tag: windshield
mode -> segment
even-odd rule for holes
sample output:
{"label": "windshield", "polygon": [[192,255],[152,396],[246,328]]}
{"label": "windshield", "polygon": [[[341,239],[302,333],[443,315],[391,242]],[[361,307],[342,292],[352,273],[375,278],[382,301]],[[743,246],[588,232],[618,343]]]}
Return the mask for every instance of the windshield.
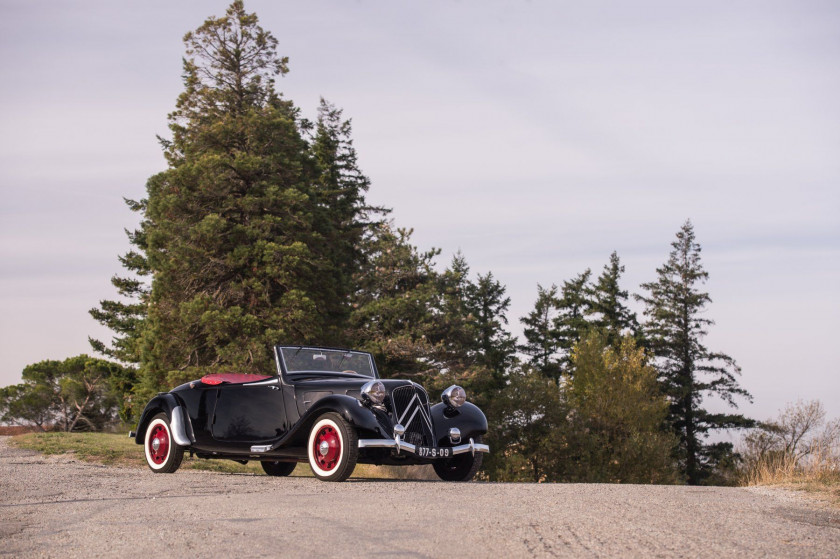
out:
{"label": "windshield", "polygon": [[328,372],[353,374],[375,378],[374,368],[370,354],[361,352],[329,349],[296,347],[278,347],[287,373],[314,372]]}

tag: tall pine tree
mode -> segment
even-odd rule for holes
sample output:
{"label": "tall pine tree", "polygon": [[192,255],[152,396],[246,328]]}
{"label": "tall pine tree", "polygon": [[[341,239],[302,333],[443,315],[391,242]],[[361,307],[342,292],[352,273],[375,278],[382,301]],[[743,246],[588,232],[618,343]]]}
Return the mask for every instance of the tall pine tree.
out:
{"label": "tall pine tree", "polygon": [[489,272],[483,275],[479,274],[476,282],[469,285],[466,299],[470,317],[477,334],[477,343],[479,355],[479,363],[483,365],[490,371],[495,383],[498,387],[503,386],[508,367],[513,363],[516,347],[516,339],[505,329],[508,323],[507,312],[510,305],[510,298],[506,296],[506,288]]}
{"label": "tall pine tree", "polygon": [[628,298],[628,292],[620,288],[619,281],[626,268],[620,263],[619,255],[615,251],[611,254],[609,263],[605,267],[591,289],[591,300],[588,313],[594,315],[593,325],[606,334],[606,340],[609,345],[616,346],[620,343],[624,334],[628,333],[636,335],[638,328],[637,316],[625,304]]}
{"label": "tall pine tree", "polygon": [[590,283],[591,271],[588,269],[571,280],[564,281],[561,291],[556,322],[559,340],[558,344],[562,351],[561,367],[564,374],[571,375],[573,371],[572,351],[575,346],[591,328],[591,324],[588,318],[592,304]]}
{"label": "tall pine tree", "polygon": [[[140,361],[140,337],[145,320],[149,293],[149,285],[145,279],[151,274],[145,254],[145,243],[144,226],[134,231],[126,231],[130,242],[138,250],[131,250],[120,258],[120,262],[132,276],[113,276],[111,282],[122,298],[121,300],[100,300],[100,306],[89,311],[91,316],[114,333],[110,346],[103,341],[88,337],[89,341],[94,351],[117,360],[123,363],[136,366]],[[145,201],[125,200],[133,211],[140,212],[145,211]]]}
{"label": "tall pine tree", "polygon": [[351,136],[352,129],[350,120],[343,119],[343,111],[321,98],[312,149],[317,165],[318,175],[312,200],[316,218],[314,222],[318,235],[318,252],[325,255],[331,264],[332,281],[324,282],[323,289],[335,290],[322,293],[326,329],[319,341],[329,345],[342,346],[348,343],[344,331],[351,311],[348,301],[356,290],[355,275],[363,260],[362,241],[367,231],[380,222],[379,217],[388,211],[367,205],[365,195],[371,183],[358,167],[357,156]]}
{"label": "tall pine tree", "polygon": [[[149,393],[212,370],[271,371],[271,346],[276,343],[335,343],[341,340],[355,286],[352,275],[364,259],[359,244],[377,210],[366,206],[364,195],[369,182],[358,169],[350,135],[350,125],[336,108],[323,101],[315,127],[300,117],[298,109],[275,90],[275,78],[288,72],[287,59],[277,55],[277,39],[258,25],[257,15],[246,13],[242,1],[235,1],[221,18],[212,17],[184,38],[186,49],[183,76],[185,88],[168,120],[172,139],[161,141],[169,168],[148,180],[146,199],[128,204],[144,216],[139,229],[129,235],[135,249],[121,259],[124,266],[140,278],[115,278],[113,282],[128,302],[103,301],[91,314],[116,332],[111,346],[92,339],[93,348],[127,362],[139,362],[142,392]],[[151,277],[150,287],[139,280]]]}
{"label": "tall pine tree", "polygon": [[387,210],[368,206],[364,195],[370,187],[370,180],[359,170],[356,153],[351,136],[352,129],[350,120],[343,120],[342,111],[322,98],[318,111],[318,115],[312,147],[318,173],[312,198],[314,225],[318,234],[316,248],[317,252],[324,255],[330,262],[332,281],[324,281],[322,289],[329,290],[321,293],[326,328],[318,340],[328,345],[341,346],[348,344],[345,329],[351,310],[348,303],[356,288],[355,275],[363,261],[362,241],[367,231],[378,222],[378,218]]}
{"label": "tall pine tree", "polygon": [[538,284],[537,289],[537,298],[533,310],[519,321],[524,325],[525,343],[518,348],[521,352],[531,357],[530,364],[544,375],[557,381],[560,377],[561,369],[558,354],[560,347],[560,330],[558,326],[558,312],[560,304],[557,285],[553,285],[547,289]]}
{"label": "tall pine tree", "polygon": [[468,374],[468,370],[476,364],[479,358],[477,326],[471,318],[468,297],[473,285],[469,277],[470,268],[463,254],[459,251],[454,256],[449,266],[439,276],[439,292],[440,296],[439,309],[435,311],[439,327],[433,337],[438,340],[445,355],[443,359],[447,368],[452,370],[457,381],[464,382],[458,378]]}
{"label": "tall pine tree", "polygon": [[384,376],[398,375],[413,377],[419,382],[426,381],[440,372],[439,351],[434,335],[439,329],[439,277],[434,268],[434,259],[440,253],[436,248],[422,253],[411,242],[412,231],[395,227],[386,221],[365,237],[362,247],[365,255],[365,265],[357,269],[356,280],[357,290],[352,299],[353,310],[349,322],[353,346],[373,352]]}
{"label": "tall pine tree", "polygon": [[715,395],[734,408],[738,408],[734,397],[742,397],[751,402],[751,395],[739,385],[736,378],[740,373],[740,369],[731,357],[723,353],[710,351],[703,343],[708,327],[715,323],[705,316],[706,306],[712,302],[710,296],[700,288],[709,275],[702,266],[700,258],[701,246],[696,242],[693,225],[687,220],[678,233],[668,260],[663,266],[657,269],[658,279],[641,286],[648,294],[635,297],[645,303],[645,335],[656,358],[659,380],[670,402],[669,418],[673,429],[679,438],[679,460],[684,474],[689,484],[700,484],[714,473],[715,467],[731,453],[732,443],[705,444],[705,440],[711,430],[752,426],[753,422],[740,414],[712,413],[702,407],[705,395]]}
{"label": "tall pine tree", "polygon": [[212,17],[184,38],[188,50],[183,69],[185,88],[169,118],[173,139],[164,145],[169,168],[149,179],[146,215],[147,258],[154,275],[141,353],[141,373],[149,389],[181,381],[212,369],[233,367],[243,372],[271,371],[270,346],[279,340],[316,341],[329,321],[329,309],[318,293],[336,292],[335,286],[318,289],[318,281],[331,270],[325,255],[314,252],[322,238],[315,226],[319,211],[314,203],[316,172],[301,134],[298,110],[274,91],[274,78],[287,72],[287,60],[276,55],[277,40],[259,26],[256,15],[246,13],[241,2],[234,2],[221,19]]}

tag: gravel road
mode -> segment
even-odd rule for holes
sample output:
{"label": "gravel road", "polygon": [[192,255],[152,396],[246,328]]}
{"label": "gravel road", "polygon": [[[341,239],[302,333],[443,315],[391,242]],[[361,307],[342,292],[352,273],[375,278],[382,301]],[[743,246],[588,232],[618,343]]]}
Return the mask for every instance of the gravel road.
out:
{"label": "gravel road", "polygon": [[0,437],[0,555],[19,557],[310,557],[406,556],[411,557],[643,557],[837,557],[840,552],[840,514],[792,493],[779,490],[618,485],[508,484],[383,481],[355,479],[337,485],[302,477],[280,478],[185,471],[157,475],[144,468],[120,468],[83,463],[67,457],[49,457],[11,447]]}

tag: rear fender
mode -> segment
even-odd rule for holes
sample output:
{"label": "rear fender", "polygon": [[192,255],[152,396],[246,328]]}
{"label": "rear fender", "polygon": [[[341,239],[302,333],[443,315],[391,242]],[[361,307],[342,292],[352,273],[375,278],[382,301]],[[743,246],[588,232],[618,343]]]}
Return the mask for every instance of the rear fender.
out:
{"label": "rear fender", "polygon": [[189,435],[193,432],[189,417],[183,404],[173,393],[160,393],[149,402],[141,415],[136,432],[135,441],[138,445],[144,443],[146,430],[153,417],[162,412],[168,416],[173,437],[176,443],[181,446],[190,446],[193,442]]}

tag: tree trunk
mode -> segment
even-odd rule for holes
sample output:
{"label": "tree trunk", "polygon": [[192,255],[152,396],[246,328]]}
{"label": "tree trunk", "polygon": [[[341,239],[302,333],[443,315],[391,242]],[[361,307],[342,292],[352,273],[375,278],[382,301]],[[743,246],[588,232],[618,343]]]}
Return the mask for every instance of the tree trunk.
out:
{"label": "tree trunk", "polygon": [[683,399],[685,423],[686,443],[686,472],[689,485],[697,485],[699,482],[697,463],[697,443],[692,405],[692,398],[693,386],[689,386],[689,392]]}
{"label": "tree trunk", "polygon": [[89,392],[83,403],[80,405],[76,403],[75,404],[77,411],[74,418],[68,430],[66,431],[71,432],[76,425],[82,415],[85,408],[90,399],[90,394]]}

